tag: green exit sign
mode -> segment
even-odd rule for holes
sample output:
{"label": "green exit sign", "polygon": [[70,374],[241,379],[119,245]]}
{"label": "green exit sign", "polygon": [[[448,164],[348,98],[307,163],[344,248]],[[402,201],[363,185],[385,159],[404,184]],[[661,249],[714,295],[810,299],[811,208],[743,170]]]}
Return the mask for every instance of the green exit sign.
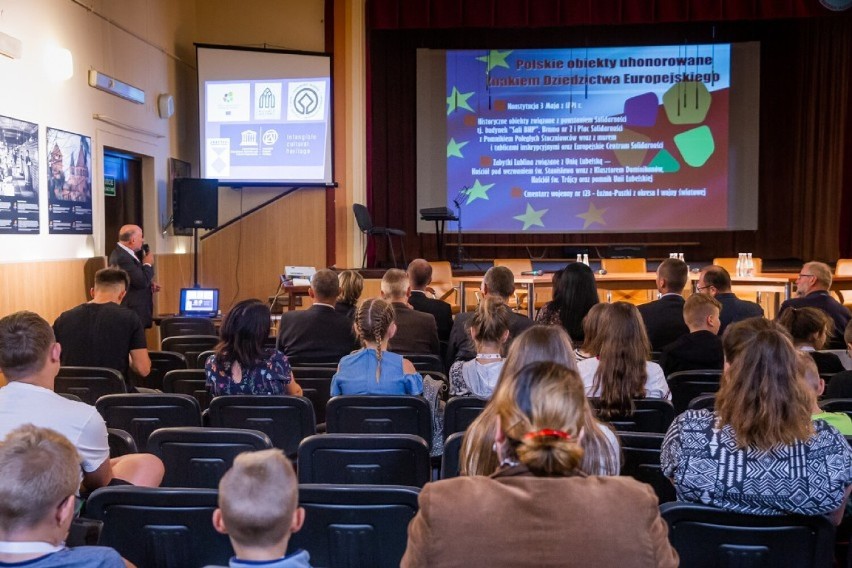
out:
{"label": "green exit sign", "polygon": [[104,176],[104,196],[116,196],[116,182],[114,177],[108,176]]}

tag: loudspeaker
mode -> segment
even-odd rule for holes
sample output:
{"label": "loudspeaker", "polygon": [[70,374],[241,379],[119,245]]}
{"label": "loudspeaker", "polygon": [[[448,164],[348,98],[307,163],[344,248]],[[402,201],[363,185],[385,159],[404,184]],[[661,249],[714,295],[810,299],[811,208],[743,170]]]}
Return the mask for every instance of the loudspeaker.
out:
{"label": "loudspeaker", "polygon": [[182,178],[175,178],[173,182],[173,211],[174,225],[176,229],[197,228],[212,229],[218,225],[218,179]]}

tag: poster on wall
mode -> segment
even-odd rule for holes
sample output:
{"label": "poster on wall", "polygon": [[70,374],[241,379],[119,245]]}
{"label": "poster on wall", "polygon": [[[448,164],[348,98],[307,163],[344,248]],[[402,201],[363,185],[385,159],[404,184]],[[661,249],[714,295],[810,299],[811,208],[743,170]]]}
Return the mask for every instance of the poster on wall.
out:
{"label": "poster on wall", "polygon": [[48,170],[47,174],[48,208],[49,234],[92,234],[92,215],[91,138],[89,137],[52,128],[46,128]]}
{"label": "poster on wall", "polygon": [[39,230],[39,169],[38,128],[37,124],[0,115],[0,234],[37,234]]}

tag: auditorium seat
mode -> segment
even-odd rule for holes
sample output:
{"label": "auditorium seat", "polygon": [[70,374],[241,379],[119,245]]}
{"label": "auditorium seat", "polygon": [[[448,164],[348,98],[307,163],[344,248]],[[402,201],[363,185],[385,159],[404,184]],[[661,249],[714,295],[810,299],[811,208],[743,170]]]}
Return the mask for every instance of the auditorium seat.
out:
{"label": "auditorium seat", "polygon": [[715,403],[716,394],[702,394],[691,400],[688,405],[688,410],[696,410],[705,409],[709,411],[714,411]]}
{"label": "auditorium seat", "polygon": [[114,458],[129,454],[138,453],[137,447],[133,438],[129,433],[123,430],[115,428],[108,428],[108,443],[110,451],[110,458]]}
{"label": "auditorium seat", "polygon": [[[353,210],[359,230],[368,240],[373,237],[380,236],[386,237],[387,243],[390,250],[393,261],[393,266],[397,268],[397,263],[392,238],[394,236],[399,237],[403,261],[403,268],[407,267],[404,240],[406,234],[403,230],[384,227],[379,227],[374,225],[369,210],[363,204],[353,203]],[[362,269],[366,268],[366,262],[368,246],[367,242],[364,247],[364,254],[362,262]]]}
{"label": "auditorium seat", "polygon": [[[621,431],[666,433],[675,416],[674,406],[668,401],[662,399],[644,398],[646,399],[634,399],[635,411],[632,415],[617,416],[607,420],[616,430]],[[596,410],[599,404],[599,398],[589,398],[589,401]]]}
{"label": "auditorium seat", "polygon": [[824,412],[844,412],[852,418],[852,399],[826,399],[818,402],[819,406]]}
{"label": "auditorium seat", "polygon": [[327,404],[331,397],[330,392],[331,378],[316,378],[296,375],[296,380],[303,390],[302,396],[306,398],[312,403],[317,424],[323,424],[326,420],[326,410]]}
{"label": "auditorium seat", "polygon": [[169,337],[185,335],[216,335],[216,331],[212,319],[204,317],[184,317],[176,316],[162,319],[159,325],[161,340]]}
{"label": "auditorium seat", "polygon": [[674,487],[670,480],[662,474],[660,463],[661,446],[666,434],[658,433],[634,432],[619,432],[618,434],[624,459],[621,473],[648,484],[652,486],[661,504],[676,499]]}
{"label": "auditorium seat", "polygon": [[[438,355],[428,354],[414,354],[398,353],[403,357],[411,362],[419,374],[433,373],[437,373],[443,377],[444,375],[444,365],[442,360]],[[439,377],[432,377],[437,379]]]}
{"label": "auditorium seat", "polygon": [[448,436],[444,443],[444,448],[441,460],[440,475],[440,479],[444,479],[460,476],[460,454],[465,432],[457,432]]}
{"label": "auditorium seat", "polygon": [[130,432],[140,452],[146,452],[148,440],[151,433],[158,428],[186,426],[201,426],[200,408],[196,399],[188,395],[178,394],[114,394],[100,397],[95,405],[109,428],[117,428]]}
{"label": "auditorium seat", "polygon": [[162,389],[164,393],[171,393],[184,394],[192,396],[197,400],[201,411],[205,410],[209,407],[212,396],[207,388],[205,371],[202,369],[179,369],[166,372],[163,380]]}
{"label": "auditorium seat", "polygon": [[337,371],[336,365],[333,367],[329,366],[325,367],[313,366],[305,366],[291,367],[291,370],[297,382],[300,382],[301,378],[322,378],[331,379]]}
{"label": "auditorium seat", "polygon": [[70,394],[78,397],[87,404],[94,405],[101,396],[113,394],[127,393],[126,384],[121,373],[117,370],[99,367],[61,366],[54,382],[54,391],[59,394]]}
{"label": "auditorium seat", "polygon": [[149,355],[151,360],[151,370],[148,376],[135,378],[136,384],[150,389],[163,390],[163,380],[165,376],[169,371],[189,368],[188,359],[182,354],[177,352],[165,351],[149,351]]}
{"label": "auditorium seat", "polygon": [[183,335],[181,336],[174,336],[163,339],[161,343],[161,349],[164,351],[171,351],[180,353],[184,355],[187,361],[196,364],[199,356],[202,352],[213,349],[219,341],[218,335]]}
{"label": "auditorium seat", "polygon": [[431,411],[428,403],[422,397],[410,396],[345,395],[331,398],[328,402],[326,410],[326,424],[328,433],[395,434],[410,434],[421,436],[431,448],[432,428]]}
{"label": "auditorium seat", "polygon": [[399,566],[407,544],[407,526],[417,513],[419,491],[416,487],[359,485],[324,485],[304,484],[299,486],[299,505],[305,509],[305,522],[301,530],[292,535],[288,544],[288,554],[302,548],[309,552],[312,566],[344,566],[348,568],[395,568]]}
{"label": "auditorium seat", "polygon": [[714,393],[719,390],[722,370],[691,370],[672,373],[667,380],[672,396],[672,403],[677,414],[685,411],[692,400],[700,395]]}
{"label": "auditorium seat", "polygon": [[[852,259],[837,259],[834,276],[852,276]],[[840,290],[834,291],[838,296],[840,301],[848,308],[852,309],[852,285],[849,285],[849,289]]]}
{"label": "auditorium seat", "polygon": [[215,354],[215,350],[207,350],[199,353],[193,366],[193,368],[198,369],[204,369],[207,358],[211,355]]}
{"label": "auditorium seat", "polygon": [[[647,273],[647,263],[645,258],[603,258],[601,261],[601,268],[610,274],[629,273]],[[648,302],[654,299],[655,295],[655,291],[651,290],[608,290],[604,292],[606,302],[624,301],[636,305],[640,305]]]}
{"label": "auditorium seat", "polygon": [[450,399],[446,405],[444,415],[444,435],[445,441],[452,434],[465,432],[470,425],[480,414],[488,402],[488,400],[471,396],[457,396]]}

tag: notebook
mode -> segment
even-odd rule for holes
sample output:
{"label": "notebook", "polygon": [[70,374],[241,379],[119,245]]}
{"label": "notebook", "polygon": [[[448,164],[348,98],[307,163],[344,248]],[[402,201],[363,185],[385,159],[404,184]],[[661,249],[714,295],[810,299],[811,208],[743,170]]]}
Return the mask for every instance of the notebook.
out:
{"label": "notebook", "polygon": [[218,315],[219,307],[219,289],[193,288],[183,288],[180,292],[180,308],[179,315],[183,316],[214,317]]}

